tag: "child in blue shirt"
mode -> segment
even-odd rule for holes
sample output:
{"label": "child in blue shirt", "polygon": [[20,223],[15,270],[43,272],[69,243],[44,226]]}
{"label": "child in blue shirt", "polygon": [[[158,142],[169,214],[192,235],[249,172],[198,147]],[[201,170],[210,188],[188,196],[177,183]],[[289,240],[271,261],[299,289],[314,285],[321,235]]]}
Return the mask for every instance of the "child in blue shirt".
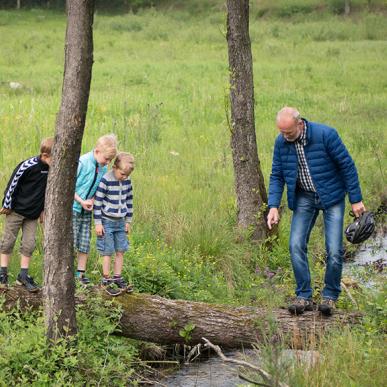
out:
{"label": "child in blue shirt", "polygon": [[94,202],[94,197],[99,183],[103,176],[107,171],[107,166],[116,155],[117,151],[117,141],[115,135],[109,134],[101,137],[97,140],[96,147],[91,151],[81,156],[79,160],[73,207],[73,222],[74,244],[75,249],[78,253],[78,267],[76,275],[77,279],[84,285],[88,285],[90,281],[85,274],[87,261],[90,248],[91,232],[92,214]]}
{"label": "child in blue shirt", "polygon": [[[120,152],[116,158],[112,170],[105,174],[101,180],[95,196],[94,207],[94,216],[95,228],[97,236],[97,249],[103,257],[103,277],[101,285],[107,292],[110,296],[115,296],[125,291],[129,293],[133,291],[132,285],[128,285],[122,277],[123,261],[124,253],[129,249],[128,235],[133,214],[133,193],[132,184],[129,176],[134,169],[134,157],[128,153]],[[115,253],[114,268],[114,277],[110,276],[111,257]]]}

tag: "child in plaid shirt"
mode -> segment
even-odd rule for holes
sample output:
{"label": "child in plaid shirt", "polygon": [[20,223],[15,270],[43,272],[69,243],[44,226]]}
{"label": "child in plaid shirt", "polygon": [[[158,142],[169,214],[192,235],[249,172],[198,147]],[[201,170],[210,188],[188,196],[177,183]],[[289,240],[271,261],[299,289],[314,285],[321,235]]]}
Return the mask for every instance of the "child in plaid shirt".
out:
{"label": "child in plaid shirt", "polygon": [[[132,154],[122,152],[117,155],[112,170],[103,176],[96,192],[94,206],[94,218],[97,237],[97,249],[103,257],[103,277],[101,285],[107,292],[110,296],[115,296],[125,291],[129,293],[133,291],[133,287],[127,284],[122,277],[123,261],[124,253],[129,249],[129,244],[127,235],[130,231],[130,225],[132,220],[133,210],[133,195],[132,184],[129,176],[134,169],[134,159]],[[114,270],[114,277],[110,276],[111,257],[115,253]]]}

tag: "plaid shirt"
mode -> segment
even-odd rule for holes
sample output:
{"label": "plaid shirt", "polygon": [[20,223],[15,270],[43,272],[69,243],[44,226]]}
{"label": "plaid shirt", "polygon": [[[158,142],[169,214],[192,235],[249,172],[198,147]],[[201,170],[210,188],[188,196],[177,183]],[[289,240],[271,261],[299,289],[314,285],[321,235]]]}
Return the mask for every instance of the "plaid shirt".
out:
{"label": "plaid shirt", "polygon": [[304,121],[304,129],[300,137],[295,141],[295,145],[298,159],[298,170],[297,185],[303,190],[307,191],[316,192],[316,190],[311,177],[304,151],[304,147],[307,143],[307,138],[306,134],[307,130],[307,126]]}

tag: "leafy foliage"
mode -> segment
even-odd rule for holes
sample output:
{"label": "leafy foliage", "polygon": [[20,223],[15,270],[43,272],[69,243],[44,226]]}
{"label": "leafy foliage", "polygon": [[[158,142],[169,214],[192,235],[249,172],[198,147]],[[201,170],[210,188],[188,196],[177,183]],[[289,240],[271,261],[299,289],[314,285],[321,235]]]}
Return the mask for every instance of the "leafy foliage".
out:
{"label": "leafy foliage", "polygon": [[89,299],[84,305],[78,306],[77,317],[79,329],[78,335],[69,343],[61,339],[49,346],[46,341],[44,321],[40,312],[21,313],[17,308],[6,313],[2,307],[3,299],[0,300],[0,384],[10,385],[54,385],[61,386],[84,385],[85,381],[90,385],[107,385],[120,386],[126,384],[133,371],[131,364],[137,350],[130,341],[113,335],[118,323],[121,312],[118,308],[97,298]]}

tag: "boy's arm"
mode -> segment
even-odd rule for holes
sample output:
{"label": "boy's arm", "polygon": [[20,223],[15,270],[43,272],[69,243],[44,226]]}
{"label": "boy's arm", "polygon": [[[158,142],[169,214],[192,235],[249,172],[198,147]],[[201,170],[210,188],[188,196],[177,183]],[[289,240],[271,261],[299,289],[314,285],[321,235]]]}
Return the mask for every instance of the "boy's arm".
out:
{"label": "boy's arm", "polygon": [[12,209],[13,205],[12,200],[13,200],[18,187],[26,174],[28,174],[29,169],[29,165],[26,164],[26,162],[22,162],[16,167],[11,176],[8,183],[4,193],[4,197],[2,203],[2,209],[1,213],[8,214]]}
{"label": "boy's arm", "polygon": [[128,190],[126,203],[127,207],[126,223],[131,223],[133,215],[133,189],[131,181],[129,179],[129,190]]}
{"label": "boy's arm", "polygon": [[[82,167],[83,165],[80,159],[78,162],[77,172],[76,181],[77,181],[81,173]],[[82,205],[83,200],[77,193],[75,189],[74,200],[77,202]]]}
{"label": "boy's arm", "polygon": [[106,180],[102,178],[97,189],[94,200],[94,221],[96,225],[101,224],[102,224],[102,208],[103,200],[107,193],[107,189]]}
{"label": "boy's arm", "polygon": [[[80,197],[76,191],[75,190],[74,199],[75,201],[79,203],[84,210],[88,211],[92,211],[93,207],[93,200],[85,200]],[[78,180],[79,176],[80,177],[83,166],[83,164],[81,160],[78,161],[77,175],[76,179]]]}

